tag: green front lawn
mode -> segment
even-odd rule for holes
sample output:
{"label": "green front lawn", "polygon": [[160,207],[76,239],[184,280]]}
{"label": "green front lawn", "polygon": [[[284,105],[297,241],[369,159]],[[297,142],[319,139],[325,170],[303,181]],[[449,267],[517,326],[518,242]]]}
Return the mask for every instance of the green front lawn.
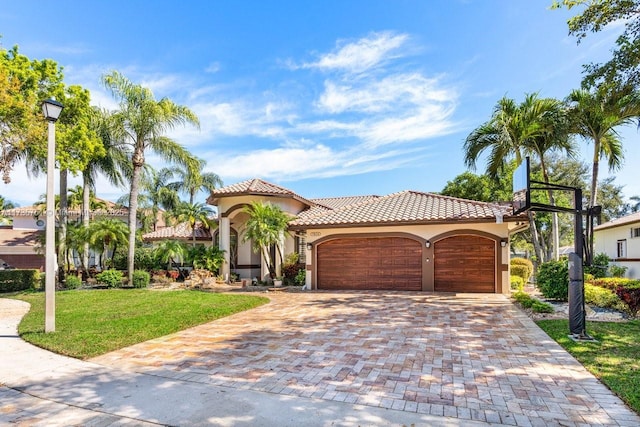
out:
{"label": "green front lawn", "polygon": [[165,335],[259,306],[268,302],[268,298],[246,295],[236,295],[190,291],[113,290],[80,290],[56,292],[56,332],[44,334],[44,293],[18,293],[10,297],[30,302],[32,308],[19,325],[19,332],[24,340],[54,352],[82,359],[86,359],[134,344]]}
{"label": "green front lawn", "polygon": [[636,412],[640,414],[640,321],[620,322],[587,322],[587,333],[598,341],[593,343],[585,342],[575,342],[568,338],[568,320],[541,320],[536,322],[548,335],[556,341],[570,353],[583,365],[621,398]]}

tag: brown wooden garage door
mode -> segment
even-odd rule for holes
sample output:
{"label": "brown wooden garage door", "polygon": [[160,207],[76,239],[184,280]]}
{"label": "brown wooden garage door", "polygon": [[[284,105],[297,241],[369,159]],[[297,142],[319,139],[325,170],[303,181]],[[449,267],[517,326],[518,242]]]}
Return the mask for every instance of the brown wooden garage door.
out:
{"label": "brown wooden garage door", "polygon": [[343,238],[328,241],[317,246],[317,275],[318,289],[328,289],[332,290],[341,289],[400,290],[422,290],[422,245],[417,241],[400,237],[384,237],[382,238]]}
{"label": "brown wooden garage door", "polygon": [[434,291],[455,292],[486,292],[491,293],[495,292],[495,241],[482,237],[465,235],[446,238],[435,243],[434,250],[434,268],[435,272],[434,283]]}

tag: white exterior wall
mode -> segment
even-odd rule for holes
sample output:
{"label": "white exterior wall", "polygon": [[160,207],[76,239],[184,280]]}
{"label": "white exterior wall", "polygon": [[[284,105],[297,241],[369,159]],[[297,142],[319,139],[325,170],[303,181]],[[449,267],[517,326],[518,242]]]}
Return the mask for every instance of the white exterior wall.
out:
{"label": "white exterior wall", "polygon": [[[640,237],[632,238],[631,229],[640,227],[640,223],[632,223],[628,224],[623,224],[618,227],[614,227],[601,230],[594,231],[594,255],[604,253],[615,262],[613,263],[628,268],[624,277],[640,279]],[[626,241],[626,256],[623,258],[618,258],[617,247],[619,239]]]}
{"label": "white exterior wall", "polygon": [[37,230],[45,230],[44,218],[42,218],[43,224],[40,226],[37,225],[37,220],[33,217],[13,217],[13,229]]}

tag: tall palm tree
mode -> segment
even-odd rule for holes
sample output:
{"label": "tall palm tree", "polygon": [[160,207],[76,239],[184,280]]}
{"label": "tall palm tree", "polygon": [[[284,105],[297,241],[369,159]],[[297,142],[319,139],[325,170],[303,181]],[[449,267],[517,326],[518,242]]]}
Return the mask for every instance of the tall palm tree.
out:
{"label": "tall palm tree", "polygon": [[169,182],[173,177],[174,168],[163,168],[158,171],[150,169],[142,181],[141,186],[143,189],[152,213],[153,220],[153,231],[157,230],[158,215],[161,209],[168,210],[174,209],[179,203],[179,197],[176,191],[172,189]]}
{"label": "tall palm tree", "polygon": [[272,279],[276,278],[276,261],[271,257],[270,248],[274,245],[281,260],[284,259],[281,246],[290,218],[280,207],[269,203],[257,202],[253,202],[242,210],[250,216],[244,226],[243,235],[243,243],[251,239],[254,252],[260,252],[267,266]]}
{"label": "tall palm tree", "polygon": [[183,202],[178,205],[174,211],[174,216],[179,223],[186,222],[190,227],[192,234],[192,242],[195,247],[196,241],[196,225],[199,224],[206,229],[210,229],[215,223],[212,217],[213,213],[212,209],[207,205],[203,203],[189,203]]}
{"label": "tall palm tree", "polygon": [[137,219],[138,195],[142,170],[145,164],[145,154],[150,150],[156,153],[166,160],[183,164],[193,164],[194,159],[184,147],[164,135],[168,131],[179,125],[191,124],[199,126],[199,121],[196,115],[186,107],[178,105],[166,98],[156,100],[151,90],[135,84],[115,70],[110,74],[103,76],[103,81],[106,87],[118,101],[120,109],[113,114],[112,135],[118,143],[127,148],[130,154],[131,174],[128,221],[129,225],[128,269],[128,281],[132,284],[134,267],[135,235]]}
{"label": "tall palm tree", "polygon": [[630,124],[637,120],[640,115],[640,94],[629,88],[617,89],[604,85],[594,91],[589,91],[582,89],[572,91],[567,100],[571,105],[570,114],[575,133],[588,140],[592,140],[594,144],[589,207],[597,206],[599,165],[601,159],[605,158],[611,171],[618,169],[622,165],[623,154],[622,143],[616,129],[620,126]]}
{"label": "tall palm tree", "polygon": [[91,247],[101,252],[101,267],[104,269],[107,263],[105,259],[106,254],[110,254],[111,264],[117,248],[120,245],[126,244],[128,240],[129,230],[126,224],[121,220],[113,218],[104,218],[92,222],[87,229],[88,240]]}
{"label": "tall palm tree", "polygon": [[[517,104],[514,100],[504,97],[498,101],[490,120],[478,127],[467,137],[464,145],[465,163],[469,168],[475,169],[477,160],[484,152],[488,151],[486,172],[490,178],[496,179],[505,171],[507,163],[513,158],[519,164],[525,154],[534,154],[539,157],[544,168],[544,157],[547,152],[558,149],[572,153],[572,147],[568,140],[566,121],[562,105],[558,100],[540,98],[535,94],[527,94],[523,103]],[[533,216],[529,213],[534,250],[538,259],[543,260],[537,229]],[[553,236],[558,236],[558,225],[556,217],[553,223]],[[557,254],[558,239],[554,237],[554,250]],[[550,201],[553,205],[553,196],[551,192]],[[545,171],[545,180],[548,180],[548,175]]]}
{"label": "tall palm tree", "polygon": [[631,196],[630,199],[633,203],[631,204],[630,208],[632,212],[636,212],[640,211],[640,196],[636,196],[638,195],[634,196]]}
{"label": "tall palm tree", "polygon": [[195,196],[200,190],[211,191],[223,185],[221,178],[216,174],[212,172],[204,172],[204,168],[206,165],[206,161],[202,159],[197,159],[197,164],[182,168],[175,168],[174,171],[178,176],[180,180],[170,184],[171,187],[177,191],[184,192],[189,195],[189,203],[193,205]]}

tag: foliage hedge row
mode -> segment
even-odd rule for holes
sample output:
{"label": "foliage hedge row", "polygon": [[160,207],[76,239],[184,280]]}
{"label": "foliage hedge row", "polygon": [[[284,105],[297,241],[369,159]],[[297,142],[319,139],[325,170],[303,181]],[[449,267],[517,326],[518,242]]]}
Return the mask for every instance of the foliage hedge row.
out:
{"label": "foliage hedge row", "polygon": [[532,297],[528,294],[520,291],[513,294],[512,296],[516,302],[517,302],[524,308],[530,309],[536,313],[551,313],[555,310],[550,304],[540,301],[537,299]]}
{"label": "foliage hedge row", "polygon": [[609,278],[596,278],[589,281],[590,284],[613,291],[614,291],[620,286],[631,286],[635,285],[640,284],[640,280],[631,279],[625,278],[620,278],[613,277]]}
{"label": "foliage hedge row", "polygon": [[33,289],[37,289],[39,286],[40,274],[38,270],[34,269],[13,269],[11,270],[0,270],[0,293],[8,292],[12,292]]}
{"label": "foliage hedge row", "polygon": [[558,261],[551,261],[541,264],[538,269],[537,276],[537,286],[544,297],[548,299],[563,301],[568,301],[568,295],[569,278],[568,273],[568,264],[566,260],[560,260]]}
{"label": "foliage hedge row", "polygon": [[510,260],[510,268],[512,276],[517,276],[522,278],[525,285],[529,280],[533,271],[533,265],[531,261],[527,259],[523,258],[514,258]]}
{"label": "foliage hedge row", "polygon": [[510,286],[512,290],[516,290],[521,291],[524,289],[524,285],[525,283],[522,277],[515,275],[511,275],[510,278]]}

